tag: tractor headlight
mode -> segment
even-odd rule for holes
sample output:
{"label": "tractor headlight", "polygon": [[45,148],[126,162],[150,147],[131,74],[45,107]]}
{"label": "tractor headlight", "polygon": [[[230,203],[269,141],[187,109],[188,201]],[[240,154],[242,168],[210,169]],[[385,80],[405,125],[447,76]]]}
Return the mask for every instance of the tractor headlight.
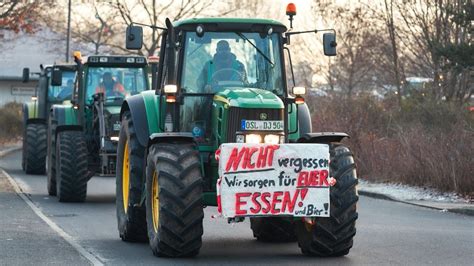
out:
{"label": "tractor headlight", "polygon": [[252,133],[254,134],[237,134],[236,137],[235,142],[238,143],[245,143],[258,144],[262,143],[267,144],[277,144],[284,143],[285,139],[284,135],[280,134],[258,134]]}
{"label": "tractor headlight", "polygon": [[280,140],[280,136],[272,134],[267,134],[269,135],[265,135],[264,139],[264,143],[269,144],[279,144]]}
{"label": "tractor headlight", "polygon": [[306,93],[306,88],[304,87],[293,87],[293,94],[296,95],[305,95]]}
{"label": "tractor headlight", "polygon": [[163,89],[166,94],[172,94],[177,93],[177,86],[173,84],[167,84],[166,86],[165,84]]}
{"label": "tractor headlight", "polygon": [[246,143],[250,143],[257,144],[262,142],[262,137],[260,135],[256,134],[250,134],[246,135],[245,141]]}
{"label": "tractor headlight", "polygon": [[245,143],[245,136],[243,135],[236,135],[236,143]]}

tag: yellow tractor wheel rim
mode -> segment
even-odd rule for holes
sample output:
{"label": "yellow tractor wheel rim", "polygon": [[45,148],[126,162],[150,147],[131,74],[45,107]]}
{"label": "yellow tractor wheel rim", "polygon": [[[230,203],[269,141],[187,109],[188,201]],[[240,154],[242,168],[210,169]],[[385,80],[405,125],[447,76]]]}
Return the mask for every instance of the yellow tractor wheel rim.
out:
{"label": "yellow tractor wheel rim", "polygon": [[129,160],[128,139],[125,143],[124,153],[123,158],[122,181],[122,187],[123,205],[124,211],[126,214],[128,210],[129,198],[129,185],[130,183],[129,170],[130,169]]}
{"label": "yellow tractor wheel rim", "polygon": [[152,187],[152,197],[151,201],[152,205],[152,216],[153,226],[156,233],[158,231],[159,223],[159,191],[158,176],[156,170],[155,170],[153,174]]}

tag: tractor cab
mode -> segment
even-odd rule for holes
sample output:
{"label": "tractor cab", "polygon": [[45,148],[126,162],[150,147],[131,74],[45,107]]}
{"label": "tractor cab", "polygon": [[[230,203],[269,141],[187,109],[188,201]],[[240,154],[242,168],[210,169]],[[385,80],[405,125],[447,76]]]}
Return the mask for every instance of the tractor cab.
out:
{"label": "tractor cab", "polygon": [[[319,31],[295,32],[289,31],[285,25],[277,21],[265,19],[197,18],[172,23],[168,20],[163,31],[161,47],[167,47],[160,50],[160,60],[155,91],[162,101],[159,122],[159,130],[166,132],[190,132],[199,144],[215,150],[220,144],[228,142],[274,143],[275,144],[295,141],[302,135],[311,131],[308,108],[304,101],[305,88],[296,86],[292,75],[293,85],[289,89],[285,69],[285,59],[291,63],[290,53],[283,53],[289,43],[291,35]],[[142,29],[138,26],[129,26],[127,30],[127,49],[137,49],[141,47]],[[323,35],[325,54],[330,56],[335,55],[335,33],[331,32]]]}
{"label": "tractor cab", "polygon": [[[36,106],[37,112],[37,118],[43,119],[47,119],[47,112],[52,105],[64,102],[65,101],[71,100],[72,96],[73,86],[76,74],[76,66],[73,64],[66,64],[57,64],[44,66],[40,64],[40,72],[35,72],[31,73],[39,76],[39,80],[35,95],[32,99],[33,101],[31,105]],[[23,69],[23,82],[28,82],[30,73],[29,67],[28,68]],[[63,74],[58,78],[52,78],[53,73],[57,73],[59,71]]]}
{"label": "tractor cab", "polygon": [[88,144],[89,156],[92,163],[90,168],[95,169],[93,172],[103,175],[113,175],[115,172],[115,155],[120,127],[120,108],[125,98],[131,96],[135,95],[149,88],[147,69],[147,61],[145,57],[137,56],[89,56],[84,64],[78,62],[81,58],[76,54],[75,60],[82,72],[78,77],[75,95],[73,102],[76,107],[79,111],[79,116],[78,120],[82,122]]}
{"label": "tractor cab", "polygon": [[257,32],[210,32],[200,38],[195,31],[185,33],[183,40],[184,49],[183,66],[181,77],[181,88],[184,93],[207,93],[216,94],[223,91],[244,88],[263,89],[283,96],[282,72],[278,33],[274,32],[264,36]]}
{"label": "tractor cab", "polygon": [[[46,67],[46,73],[47,77],[48,87],[47,95],[48,101],[54,104],[58,103],[62,103],[64,101],[70,101],[72,98],[74,86],[74,81],[77,73],[76,70],[76,66],[71,64],[67,65],[57,65],[50,67]],[[60,82],[55,83],[52,77],[54,68],[57,72],[58,68],[62,73]]]}
{"label": "tractor cab", "polygon": [[[181,131],[193,132],[195,137],[205,143],[216,145],[225,142],[236,141],[236,133],[241,130],[241,122],[235,125],[220,123],[220,125],[211,123],[221,120],[224,112],[228,112],[229,118],[238,121],[242,119],[259,120],[260,112],[265,113],[270,124],[274,124],[272,133],[283,136],[283,98],[287,89],[284,83],[283,63],[280,42],[281,33],[286,29],[282,24],[272,21],[251,21],[237,28],[231,21],[227,23],[220,21],[217,28],[212,26],[212,19],[197,21],[183,21],[175,24],[176,30],[181,31],[180,41],[181,45],[182,62],[178,63],[181,67],[177,72],[177,82],[182,98],[179,127]],[[249,117],[241,117],[243,113],[237,114],[241,108],[252,105],[259,106]],[[217,119],[211,119],[213,115]]]}
{"label": "tractor cab", "polygon": [[147,76],[147,62],[144,57],[116,56],[89,56],[84,67],[84,84],[85,90],[84,101],[86,105],[92,104],[99,94],[103,94],[104,104],[108,106],[120,106],[124,99],[129,96],[135,95],[143,91],[148,89]]}
{"label": "tractor cab", "polygon": [[[40,65],[40,72],[32,72],[31,74],[38,75],[39,79],[35,94],[32,98],[32,101],[28,102],[23,105],[23,114],[24,118],[23,125],[24,130],[23,135],[22,167],[28,174],[42,174],[45,172],[46,156],[47,120],[50,108],[55,104],[59,104],[72,99],[73,83],[76,73],[76,66],[72,64],[56,64],[46,66]],[[23,68],[23,82],[28,82],[30,76],[30,68]],[[53,79],[52,75],[55,69],[63,72],[63,77],[58,79]]]}

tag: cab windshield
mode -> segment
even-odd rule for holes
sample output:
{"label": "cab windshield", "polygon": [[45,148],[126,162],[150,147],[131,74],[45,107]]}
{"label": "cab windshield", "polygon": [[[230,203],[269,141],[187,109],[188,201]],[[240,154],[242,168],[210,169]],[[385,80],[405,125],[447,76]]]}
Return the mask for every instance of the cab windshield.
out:
{"label": "cab windshield", "polygon": [[75,71],[62,71],[62,82],[61,86],[52,86],[51,83],[51,72],[48,73],[48,100],[51,101],[61,101],[70,100],[72,96],[74,86],[74,82],[76,73]]}
{"label": "cab windshield", "polygon": [[89,67],[87,71],[86,84],[87,88],[86,93],[86,100],[89,104],[93,102],[93,95],[99,93],[103,93],[106,101],[112,101],[123,100],[125,97],[137,94],[147,89],[147,77],[144,68],[131,68],[109,67]]}
{"label": "cab windshield", "polygon": [[222,90],[236,88],[255,88],[267,90],[279,95],[283,95],[283,85],[281,63],[279,44],[279,36],[275,33],[263,36],[259,33],[223,32],[206,32],[203,37],[198,37],[195,32],[187,32],[185,39],[185,51],[181,81],[181,86],[185,93],[215,93]]}

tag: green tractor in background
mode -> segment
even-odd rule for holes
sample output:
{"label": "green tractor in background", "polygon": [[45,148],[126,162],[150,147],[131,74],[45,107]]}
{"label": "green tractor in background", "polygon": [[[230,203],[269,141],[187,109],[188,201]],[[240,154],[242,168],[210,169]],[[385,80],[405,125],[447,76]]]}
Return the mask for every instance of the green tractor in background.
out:
{"label": "green tractor in background", "polygon": [[[119,116],[122,103],[126,97],[137,94],[148,89],[148,78],[147,61],[145,57],[137,56],[89,56],[83,65],[80,52],[74,52],[74,58],[78,73],[75,81],[72,105],[53,105],[49,116],[48,145],[47,157],[48,179],[47,185],[49,195],[57,196],[60,202],[82,202],[86,199],[87,191],[87,182],[93,175],[110,176],[115,175],[116,152],[120,125],[120,120]],[[53,72],[53,77],[61,78],[61,72]]]}
{"label": "green tractor in background", "polygon": [[[261,241],[297,241],[304,254],[316,256],[342,256],[348,254],[353,244],[357,215],[356,204],[358,200],[356,170],[351,151],[339,142],[348,134],[331,132],[312,133],[311,118],[303,97],[305,93],[305,87],[289,87],[285,63],[290,66],[288,73],[293,74],[288,46],[292,35],[319,31],[314,30],[302,32],[288,31],[286,26],[277,21],[262,19],[201,18],[172,22],[167,19],[161,43],[160,58],[155,89],[127,98],[123,103],[120,114],[122,125],[119,137],[116,178],[116,202],[119,236],[125,241],[148,241],[154,255],[166,257],[190,257],[198,254],[202,243],[204,206],[216,206],[223,212],[217,187],[222,187],[218,157],[223,157],[222,147],[229,145],[253,145],[258,148],[267,145],[286,146],[297,150],[305,147],[326,147],[330,176],[336,184],[326,191],[331,203],[325,205],[326,211],[330,206],[330,213],[325,217],[297,217],[290,215],[243,216],[230,217],[228,222],[239,222],[249,216],[254,237]],[[128,49],[141,49],[143,28],[131,24],[127,29],[126,43]],[[335,30],[325,30],[323,37],[325,56],[336,55]],[[225,156],[244,158],[247,162],[253,160],[251,155],[238,153]],[[287,12],[291,21],[295,12],[290,8]]]}
{"label": "green tractor in background", "polygon": [[[36,94],[32,97],[32,101],[23,105],[23,130],[24,128],[23,137],[22,169],[28,174],[44,174],[46,169],[47,139],[47,123],[48,111],[52,105],[61,103],[70,100],[72,95],[72,87],[76,72],[76,66],[69,64],[55,64],[51,66],[46,66],[40,65],[40,72],[31,73],[39,76],[39,83],[36,89]],[[56,79],[54,84],[52,77],[53,69],[60,70],[63,72],[62,79]],[[29,82],[30,72],[29,68],[23,68],[23,83]]]}

